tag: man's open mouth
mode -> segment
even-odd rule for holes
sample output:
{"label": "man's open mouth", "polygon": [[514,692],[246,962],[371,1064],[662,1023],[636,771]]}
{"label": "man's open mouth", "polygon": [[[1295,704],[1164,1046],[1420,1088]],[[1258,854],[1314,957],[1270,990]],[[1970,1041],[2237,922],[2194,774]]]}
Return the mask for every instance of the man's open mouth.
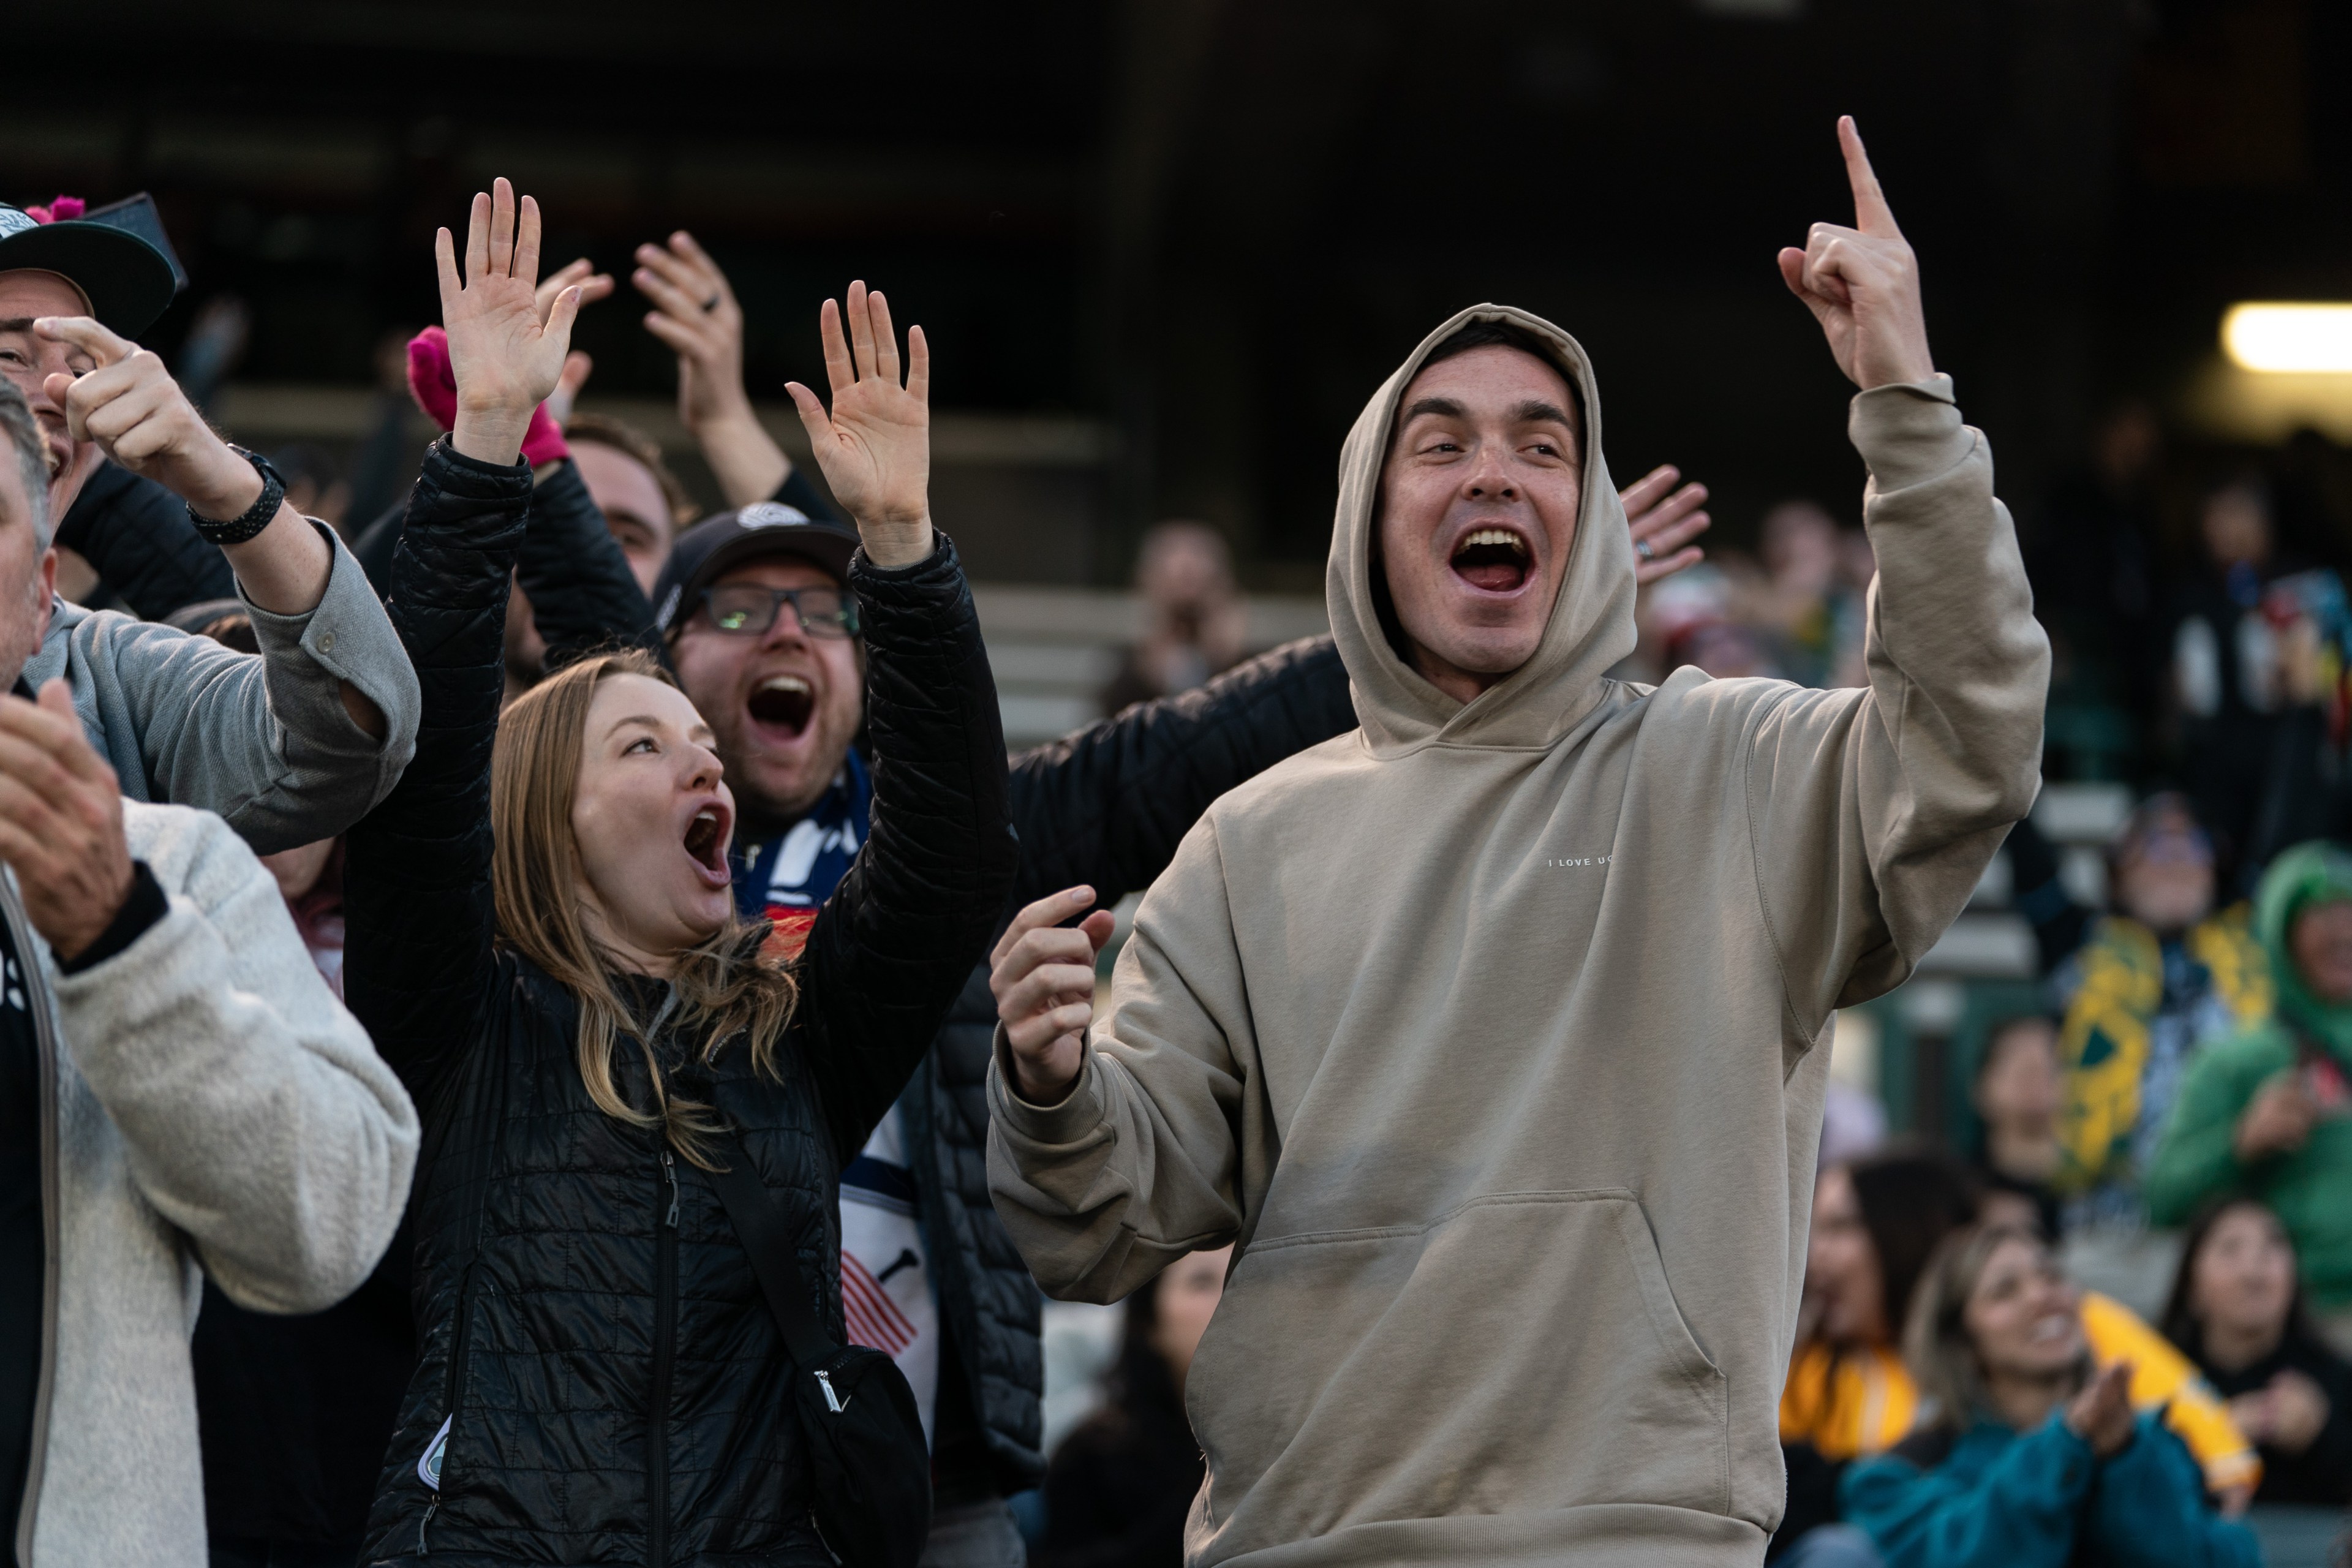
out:
{"label": "man's open mouth", "polygon": [[798,676],[782,675],[767,678],[753,690],[747,701],[747,712],[754,721],[764,728],[784,731],[790,738],[797,738],[806,730],[815,707],[815,693],[808,681]]}
{"label": "man's open mouth", "polygon": [[723,808],[714,805],[700,809],[688,825],[683,837],[683,847],[704,871],[707,879],[722,884],[730,876],[726,857],[730,823]]}
{"label": "man's open mouth", "polygon": [[1482,591],[1504,593],[1517,590],[1527,581],[1533,559],[1527,540],[1514,530],[1489,526],[1471,531],[1456,546],[1449,564],[1463,580]]}

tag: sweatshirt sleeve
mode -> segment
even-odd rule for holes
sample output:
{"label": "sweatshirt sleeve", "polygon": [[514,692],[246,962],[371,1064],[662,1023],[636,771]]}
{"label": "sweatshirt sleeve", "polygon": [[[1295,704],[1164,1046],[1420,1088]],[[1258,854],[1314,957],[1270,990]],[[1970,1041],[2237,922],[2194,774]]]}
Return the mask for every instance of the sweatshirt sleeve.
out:
{"label": "sweatshirt sleeve", "polygon": [[1905,980],[1957,915],[2011,825],[2028,812],[2037,793],[2049,658],[2008,512],[1993,495],[1991,456],[1982,434],[1963,424],[1947,376],[1926,383],[1876,387],[1853,399],[1849,435],[1869,468],[1864,520],[1879,567],[1869,598],[1865,648],[1870,684],[1858,691],[1788,690],[1759,711],[1748,760],[1748,799],[1759,890],[1793,1014],[1807,1035],[1817,1034],[1831,1010],[1880,994]]}
{"label": "sweatshirt sleeve", "polygon": [[1253,1196],[1263,1194],[1279,1151],[1259,1072],[1254,1029],[1228,910],[1222,855],[1213,817],[1195,827],[1139,910],[1133,934],[1118,960],[1111,1015],[1087,1043],[1076,1085],[1057,1106],[1034,1106],[1013,1093],[1002,1028],[989,1075],[989,1179],[996,1210],[1042,1288],[1057,1299],[1110,1302],[1121,1299],[1180,1256],[1234,1240]]}
{"label": "sweatshirt sleeve", "polygon": [[134,1182],[155,1210],[194,1240],[206,1271],[232,1299],[254,1310],[283,1313],[323,1310],[362,1283],[389,1244],[404,1207],[420,1140],[417,1115],[397,1079],[317,972],[270,877],[247,847],[215,816],[175,813],[185,849],[157,858],[173,889],[168,912],[120,953],[57,980],[66,1048],[122,1137]]}
{"label": "sweatshirt sleeve", "polygon": [[2164,1427],[2157,1412],[2141,1415],[2132,1443],[2103,1465],[2088,1521],[2106,1562],[2116,1568],[2258,1568],[2263,1559],[2253,1536],[2244,1526],[2221,1520],[2206,1503],[2204,1479],[2182,1442]]}
{"label": "sweatshirt sleeve", "polygon": [[2063,1568],[2074,1559],[2076,1519],[2098,1470],[2090,1447],[2054,1415],[2037,1430],[2011,1440],[1982,1468],[1969,1475],[1951,1461],[1926,1472],[1901,1457],[1889,1456],[1858,1464],[1849,1471],[1840,1491],[1844,1516],[1868,1532],[1889,1568]]}
{"label": "sweatshirt sleeve", "polygon": [[[246,603],[261,652],[257,658],[163,626],[112,620],[92,628],[90,679],[112,686],[111,698],[129,714],[152,797],[215,811],[262,854],[337,835],[390,794],[415,750],[419,701],[416,676],[379,599],[354,559],[331,530],[314,522],[334,556],[324,595],[313,609],[287,616]],[[357,726],[342,704],[345,681],[370,699],[383,715],[388,732],[380,742]]]}

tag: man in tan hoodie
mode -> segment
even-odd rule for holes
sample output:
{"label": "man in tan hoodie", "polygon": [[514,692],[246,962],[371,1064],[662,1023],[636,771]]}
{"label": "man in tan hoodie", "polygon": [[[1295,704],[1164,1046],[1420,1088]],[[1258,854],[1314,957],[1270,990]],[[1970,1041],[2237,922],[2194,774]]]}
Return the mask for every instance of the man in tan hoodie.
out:
{"label": "man in tan hoodie", "polygon": [[1187,1405],[1209,1469],[1188,1527],[1188,1562],[1756,1563],[1783,1507],[1775,1409],[1794,1331],[1832,1013],[1894,987],[1942,933],[2036,787],[2048,655],[1986,448],[1929,359],[1914,267],[1849,122],[1841,121],[1858,225],[1820,226],[1780,263],[1857,386],[1848,428],[1870,472],[1864,513],[1881,571],[1870,600],[1867,689],[1825,691],[1681,670],[1654,689],[1607,679],[1633,646],[1634,555],[1602,460],[1598,389],[1581,348],[1549,321],[1488,304],[1443,323],[1376,394],[1347,440],[1326,594],[1362,727],[1270,770],[1213,806],[1143,902],[1102,1024],[1087,1036],[1093,954],[1108,921],[1055,929],[1091,895],[1057,895],[1024,911],[999,949],[990,1176],[1000,1215],[1049,1293],[1113,1301],[1188,1251],[1236,1244],[1228,1289],[1188,1374]]}

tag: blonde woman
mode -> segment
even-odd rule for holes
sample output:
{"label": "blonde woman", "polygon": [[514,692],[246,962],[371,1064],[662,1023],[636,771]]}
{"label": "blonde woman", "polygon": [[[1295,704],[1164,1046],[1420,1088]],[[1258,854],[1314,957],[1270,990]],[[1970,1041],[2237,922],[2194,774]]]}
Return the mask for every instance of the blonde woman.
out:
{"label": "blonde woman", "polygon": [[2057,1568],[2063,1564],[2133,1564],[2139,1568],[2254,1568],[2262,1559],[2252,1532],[2215,1516],[2196,1462],[2157,1412],[2136,1414],[2129,1398],[2130,1362],[2096,1368],[2081,1324],[2081,1301],[2043,1243],[2021,1231],[1984,1226],[1953,1233],[1927,1265],[1910,1308],[1905,1351],[1927,1412],[1919,1428],[1884,1456],[1857,1464],[1841,1484],[1843,1515],[1867,1532],[1889,1568]]}
{"label": "blonde woman", "polygon": [[553,387],[577,295],[566,290],[542,328],[531,308],[538,215],[503,183],[475,201],[463,279],[444,230],[438,258],[458,409],[455,430],[431,451],[411,502],[390,596],[425,692],[425,738],[397,792],[349,837],[347,991],[424,1108],[428,1141],[414,1199],[421,1349],[369,1525],[366,1562],[825,1564],[781,1336],[709,1173],[735,1136],[787,1224],[814,1310],[840,1336],[835,1180],[895,1098],[991,935],[1013,869],[1001,728],[971,601],[950,545],[933,535],[927,510],[927,349],[913,330],[905,385],[886,302],[852,285],[846,326],[828,301],[822,322],[834,408],[795,387],[825,475],[865,540],[850,571],[866,633],[875,793],[870,840],[788,968],[761,959],[762,927],[735,918],[725,857],[735,808],[702,717],[642,652],[592,657],[557,673],[499,716],[501,618],[531,486],[518,444],[533,406]]}

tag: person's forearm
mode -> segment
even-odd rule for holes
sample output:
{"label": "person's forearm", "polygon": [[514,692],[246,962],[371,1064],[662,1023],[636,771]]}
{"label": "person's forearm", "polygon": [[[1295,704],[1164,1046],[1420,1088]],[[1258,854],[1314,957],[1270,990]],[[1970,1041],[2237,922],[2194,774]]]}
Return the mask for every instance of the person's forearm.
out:
{"label": "person's forearm", "polygon": [[224,546],[223,551],[247,595],[258,607],[281,616],[302,615],[315,608],[324,595],[332,563],[332,552],[309,521],[289,503],[282,503],[276,516],[261,533],[245,543]]}
{"label": "person's forearm", "polygon": [[746,404],[740,409],[700,423],[692,430],[701,452],[730,507],[738,509],[772,498],[792,471],[792,462]]}

